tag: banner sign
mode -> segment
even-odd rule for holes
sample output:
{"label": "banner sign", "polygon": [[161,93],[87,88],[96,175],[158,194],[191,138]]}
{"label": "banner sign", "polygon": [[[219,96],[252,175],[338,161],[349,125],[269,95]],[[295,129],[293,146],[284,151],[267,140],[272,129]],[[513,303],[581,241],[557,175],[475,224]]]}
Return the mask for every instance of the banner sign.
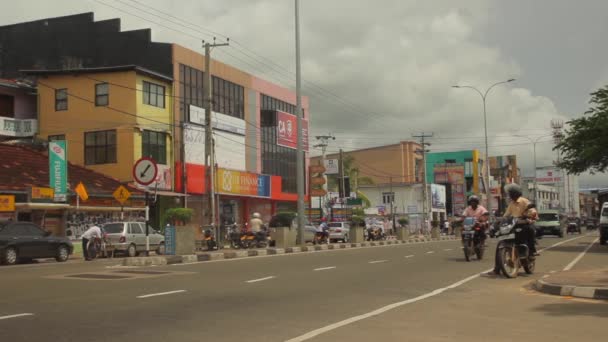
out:
{"label": "banner sign", "polygon": [[239,195],[263,197],[270,197],[271,193],[270,188],[271,179],[270,176],[232,170],[222,169],[218,169],[216,177],[216,188],[218,193],[232,195]]}
{"label": "banner sign", "polygon": [[67,199],[67,153],[66,151],[67,147],[67,141],[53,141],[49,143],[49,182],[50,186],[54,191],[54,202],[65,202]]}
{"label": "banner sign", "polygon": [[545,168],[541,169],[536,169],[536,180],[538,184],[550,184],[561,183],[563,179],[561,170],[554,168]]}
{"label": "banner sign", "polygon": [[325,165],[324,165],[326,170],[325,174],[329,175],[338,174],[339,172],[339,166],[338,159],[326,159],[325,161]]}
{"label": "banner sign", "polygon": [[446,209],[446,189],[444,185],[435,184],[431,184],[431,200],[432,208],[435,209]]}
{"label": "banner sign", "polygon": [[14,212],[15,210],[15,195],[0,195],[0,212]]}
{"label": "banner sign", "polygon": [[[297,116],[285,112],[277,111],[277,145],[293,149],[297,149]],[[302,128],[303,150],[308,152],[308,120],[302,119]]]}
{"label": "banner sign", "polygon": [[29,201],[32,202],[53,202],[55,197],[54,194],[54,189],[50,188],[42,187],[31,187],[30,190],[29,197]]}

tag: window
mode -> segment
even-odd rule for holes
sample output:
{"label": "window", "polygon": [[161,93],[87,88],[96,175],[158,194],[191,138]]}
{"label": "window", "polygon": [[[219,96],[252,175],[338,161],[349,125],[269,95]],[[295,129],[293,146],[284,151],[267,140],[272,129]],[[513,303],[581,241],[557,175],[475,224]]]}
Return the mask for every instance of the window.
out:
{"label": "window", "polygon": [[383,192],[382,194],[383,202],[381,203],[386,204],[390,204],[394,203],[395,196],[394,192]]}
{"label": "window", "polygon": [[138,223],[129,223],[129,234],[143,234],[143,231],[141,225]]}
{"label": "window", "polygon": [[48,140],[49,142],[54,141],[65,141],[66,139],[66,138],[65,134],[61,134],[57,135],[50,135],[48,136]]}
{"label": "window", "polygon": [[160,164],[166,164],[166,143],[167,135],[166,133],[144,130],[142,134],[142,156],[150,157]]}
{"label": "window", "polygon": [[107,224],[103,226],[103,229],[106,233],[111,234],[119,234],[123,233],[123,228],[124,230],[123,223],[110,223],[112,224]]}
{"label": "window", "polygon": [[107,83],[100,83],[95,85],[95,105],[98,106],[108,106],[109,104],[109,84]]}
{"label": "window", "polygon": [[180,64],[179,79],[179,90],[180,112],[181,116],[185,121],[189,121],[189,106],[192,105],[203,108],[203,81],[204,73],[201,71],[182,64]]}
{"label": "window", "polygon": [[36,225],[27,223],[22,223],[24,224],[20,224],[20,228],[23,233],[22,234],[22,235],[36,237],[40,237],[44,236],[44,231],[42,230],[38,227]]}
{"label": "window", "polygon": [[144,81],[143,84],[143,103],[146,104],[162,108],[165,108],[165,87],[160,85]]}
{"label": "window", "polygon": [[63,88],[65,89],[56,89],[55,92],[55,110],[58,111],[63,111],[68,109],[68,96],[67,89]]}
{"label": "window", "polygon": [[14,112],[14,96],[0,94],[0,116],[13,118],[15,113]]}
{"label": "window", "polygon": [[116,163],[116,152],[117,148],[116,137],[116,130],[109,130],[107,131],[89,132],[85,133],[85,164],[90,165],[101,164]]}
{"label": "window", "polygon": [[244,118],[244,87],[212,75],[212,92],[213,106],[212,110],[216,112],[232,116],[238,118]]}
{"label": "window", "polygon": [[473,163],[472,159],[465,159],[465,176],[472,176],[473,174]]}

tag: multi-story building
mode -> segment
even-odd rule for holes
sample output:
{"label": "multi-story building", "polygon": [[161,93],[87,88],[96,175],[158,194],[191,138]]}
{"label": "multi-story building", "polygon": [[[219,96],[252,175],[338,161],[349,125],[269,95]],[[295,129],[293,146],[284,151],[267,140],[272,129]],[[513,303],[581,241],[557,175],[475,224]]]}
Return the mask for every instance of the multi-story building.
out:
{"label": "multi-story building", "polygon": [[[484,177],[485,173],[484,162],[478,150],[467,150],[469,151],[441,152],[428,153],[426,157],[427,175],[427,183],[432,183],[445,185],[446,189],[446,207],[448,215],[456,215],[462,212],[466,206],[468,196],[475,194],[485,199]],[[493,208],[496,208],[496,204],[493,204]]]}
{"label": "multi-story building", "polygon": [[560,194],[559,188],[551,185],[537,184],[538,189],[535,189],[534,178],[522,178],[521,184],[523,197],[524,197],[532,201],[536,201],[537,210],[559,210],[560,208],[559,194]]}
{"label": "multi-story building", "polygon": [[500,156],[490,157],[489,160],[490,165],[491,191],[494,200],[493,203],[493,208],[497,208],[499,212],[504,212],[508,203],[508,197],[504,192],[505,185],[512,183],[520,184],[521,180],[516,155],[509,155],[505,156]]}
{"label": "multi-story building", "polygon": [[[204,163],[204,100],[205,56],[177,44],[152,42],[150,30],[121,31],[119,18],[95,22],[92,12],[0,27],[0,45],[7,54],[0,61],[0,77],[20,77],[24,70],[31,70],[27,75],[37,77],[45,108],[40,110],[43,129],[39,132],[42,138],[59,139],[63,133],[68,141],[73,140],[70,156],[77,162],[125,181],[130,180],[129,171],[133,161],[141,155],[157,154],[166,150],[166,156],[156,155],[165,162],[166,172],[170,179],[167,189],[187,196],[182,203],[195,210],[194,222],[203,223],[202,211],[206,204],[206,167]],[[211,60],[212,112],[217,167],[216,190],[219,195],[218,208],[222,221],[246,222],[250,213],[258,210],[266,220],[279,209],[296,207],[296,151],[293,143],[298,132],[307,140],[307,127],[296,129],[296,115],[302,115],[307,126],[309,118],[308,99],[303,97],[303,113],[296,113],[296,97],[294,92],[215,60]],[[43,122],[47,114],[56,121]]]}
{"label": "multi-story building", "polygon": [[36,89],[31,84],[21,81],[10,79],[0,79],[0,141],[10,140],[20,138],[32,138],[37,131],[37,116]]}

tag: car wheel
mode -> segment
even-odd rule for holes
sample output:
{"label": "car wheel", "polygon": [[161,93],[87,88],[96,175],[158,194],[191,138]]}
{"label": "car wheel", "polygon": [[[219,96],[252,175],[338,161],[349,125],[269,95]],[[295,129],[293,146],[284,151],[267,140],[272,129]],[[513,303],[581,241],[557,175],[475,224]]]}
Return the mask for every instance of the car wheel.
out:
{"label": "car wheel", "polygon": [[164,255],[165,253],[165,246],[164,242],[161,242],[159,245],[159,246],[156,251],[156,254],[159,255]]}
{"label": "car wheel", "polygon": [[68,260],[69,256],[69,250],[67,246],[65,245],[60,245],[57,250],[55,259],[59,262],[64,262]]}
{"label": "car wheel", "polygon": [[18,259],[18,254],[17,250],[13,247],[8,247],[4,252],[1,259],[2,263],[4,263],[8,265],[13,265],[17,263]]}
{"label": "car wheel", "polygon": [[134,244],[130,244],[127,250],[127,254],[129,257],[133,257],[137,256],[137,252],[136,247]]}

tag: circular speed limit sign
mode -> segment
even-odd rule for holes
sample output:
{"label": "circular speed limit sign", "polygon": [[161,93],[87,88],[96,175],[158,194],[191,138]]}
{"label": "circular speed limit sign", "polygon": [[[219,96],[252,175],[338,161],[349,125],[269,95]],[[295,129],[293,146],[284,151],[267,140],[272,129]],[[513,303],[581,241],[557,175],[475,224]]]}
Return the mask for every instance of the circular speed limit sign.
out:
{"label": "circular speed limit sign", "polygon": [[158,168],[156,162],[152,159],[147,157],[143,157],[137,161],[134,165],[133,170],[133,177],[136,182],[142,185],[148,185],[155,181],[157,177],[158,172]]}

